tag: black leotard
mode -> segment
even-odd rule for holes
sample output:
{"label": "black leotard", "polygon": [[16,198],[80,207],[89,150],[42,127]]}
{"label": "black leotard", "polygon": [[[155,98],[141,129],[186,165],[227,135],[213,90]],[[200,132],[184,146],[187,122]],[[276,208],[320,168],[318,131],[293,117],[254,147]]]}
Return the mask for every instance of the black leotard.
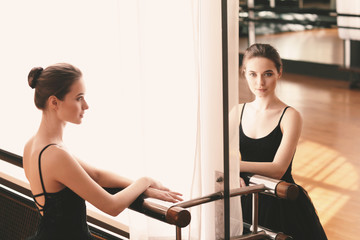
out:
{"label": "black leotard", "polygon": [[[93,238],[90,234],[86,219],[86,209],[85,200],[66,187],[58,192],[52,193],[46,192],[41,171],[41,156],[45,149],[54,144],[49,144],[43,148],[39,155],[39,172],[43,193],[35,195],[33,197],[38,209],[42,214],[39,226],[35,236],[29,238],[29,240],[79,240],[93,240]],[[39,204],[36,198],[44,195],[45,201],[44,205]]]}
{"label": "black leotard", "polygon": [[[315,209],[307,193],[302,187],[298,185],[300,190],[298,198],[294,201],[281,199],[259,193],[259,208],[258,217],[259,225],[277,232],[282,232],[291,236],[296,240],[323,240],[327,239],[326,235],[319,220]],[[245,135],[242,128],[242,124],[240,122],[240,151],[242,161],[257,162],[272,162],[279,147],[283,136],[280,125],[284,112],[290,107],[286,107],[283,112],[277,125],[273,131],[266,136],[258,139],[251,138]],[[252,195],[242,196],[242,208],[244,221],[248,223],[252,222]],[[290,183],[295,183],[292,174],[292,160],[286,172],[281,179]],[[242,117],[245,106],[244,104],[241,115]]]}

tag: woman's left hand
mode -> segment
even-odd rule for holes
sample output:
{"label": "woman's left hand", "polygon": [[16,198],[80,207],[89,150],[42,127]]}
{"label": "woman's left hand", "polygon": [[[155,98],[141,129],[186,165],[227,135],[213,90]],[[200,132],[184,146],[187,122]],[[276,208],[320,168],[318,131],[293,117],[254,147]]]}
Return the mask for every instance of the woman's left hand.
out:
{"label": "woman's left hand", "polygon": [[246,187],[246,184],[243,178],[240,177],[240,187]]}

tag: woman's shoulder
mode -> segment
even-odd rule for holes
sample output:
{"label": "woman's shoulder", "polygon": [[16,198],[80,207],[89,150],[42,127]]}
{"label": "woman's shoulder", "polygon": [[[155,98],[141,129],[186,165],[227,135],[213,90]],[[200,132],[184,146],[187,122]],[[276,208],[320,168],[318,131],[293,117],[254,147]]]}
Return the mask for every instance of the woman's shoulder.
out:
{"label": "woman's shoulder", "polygon": [[299,111],[293,107],[290,106],[289,105],[284,113],[283,118],[281,122],[281,127],[286,129],[287,128],[297,129],[301,130],[302,126],[302,117]]}
{"label": "woman's shoulder", "polygon": [[44,152],[41,154],[45,157],[43,158],[50,158],[53,160],[51,161],[56,161],[58,159],[73,159],[73,157],[72,156],[64,146],[52,143],[47,143],[49,144],[44,144],[39,148],[40,152]]}
{"label": "woman's shoulder", "polygon": [[34,154],[36,146],[35,142],[35,138],[33,135],[25,144],[23,150],[23,162],[25,163],[30,159],[31,159]]}
{"label": "woman's shoulder", "polygon": [[284,114],[284,118],[286,114],[287,118],[294,120],[299,119],[297,120],[301,120],[302,118],[300,112],[298,110],[291,106],[287,106],[284,108],[287,108],[285,113]]}
{"label": "woman's shoulder", "polygon": [[282,111],[283,113],[283,119],[297,120],[301,120],[301,115],[299,111],[294,107],[286,103],[279,99],[276,105],[274,107],[278,109],[278,111]]}
{"label": "woman's shoulder", "polygon": [[[41,157],[42,161],[42,164],[47,165],[47,162],[50,162],[53,164],[64,162],[65,159],[73,160],[73,158],[66,148],[61,145],[53,143],[49,143],[40,141],[36,141],[36,139],[32,138],[25,144],[24,151],[24,158],[37,158]],[[48,161],[48,159],[51,159],[51,161]]]}
{"label": "woman's shoulder", "polygon": [[67,169],[71,168],[76,165],[78,165],[77,161],[71,153],[64,147],[60,145],[53,144],[45,145],[45,146],[49,146],[47,148],[43,146],[38,149],[40,155],[41,152],[41,160],[42,168],[47,171],[55,172],[64,171]]}
{"label": "woman's shoulder", "polygon": [[23,152],[23,156],[27,155],[29,154],[31,149],[32,149],[33,141],[33,137],[27,141],[24,146]]}

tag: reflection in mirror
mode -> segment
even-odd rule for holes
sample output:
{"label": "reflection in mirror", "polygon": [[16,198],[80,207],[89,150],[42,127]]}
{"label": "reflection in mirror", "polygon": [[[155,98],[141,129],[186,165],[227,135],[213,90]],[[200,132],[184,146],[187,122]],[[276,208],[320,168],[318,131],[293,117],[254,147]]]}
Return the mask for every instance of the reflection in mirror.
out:
{"label": "reflection in mirror", "polygon": [[[268,43],[277,48],[282,55],[284,59],[298,61],[312,62],[324,64],[339,65],[343,64],[344,53],[343,52],[343,40],[339,38],[336,19],[335,0],[292,0],[288,1],[278,0],[262,0],[246,1],[240,1],[239,23],[240,29],[239,51],[241,55],[249,45],[249,32],[253,31],[255,42]],[[253,22],[255,27],[253,29],[249,28],[251,22]],[[253,9],[247,4],[255,3]]]}
{"label": "reflection in mirror", "polygon": [[299,0],[299,6],[303,5],[301,6],[304,8],[312,8],[329,9],[333,9],[333,11],[336,7],[336,0]]}
{"label": "reflection in mirror", "polygon": [[[267,6],[271,6],[271,5],[280,7],[281,6],[290,7],[309,8],[330,9],[335,9],[336,7],[336,0],[254,0],[254,4],[257,6],[262,6],[260,5]],[[249,0],[240,0],[240,5],[246,5],[248,1]]]}

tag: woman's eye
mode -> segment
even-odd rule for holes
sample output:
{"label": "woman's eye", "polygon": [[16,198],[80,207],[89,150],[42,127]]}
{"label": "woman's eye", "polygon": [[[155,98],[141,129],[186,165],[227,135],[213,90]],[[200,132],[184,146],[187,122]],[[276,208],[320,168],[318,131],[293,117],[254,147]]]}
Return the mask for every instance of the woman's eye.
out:
{"label": "woman's eye", "polygon": [[274,74],[270,73],[265,73],[264,75],[267,77],[270,77]]}
{"label": "woman's eye", "polygon": [[254,77],[257,75],[254,73],[249,73],[249,76]]}

